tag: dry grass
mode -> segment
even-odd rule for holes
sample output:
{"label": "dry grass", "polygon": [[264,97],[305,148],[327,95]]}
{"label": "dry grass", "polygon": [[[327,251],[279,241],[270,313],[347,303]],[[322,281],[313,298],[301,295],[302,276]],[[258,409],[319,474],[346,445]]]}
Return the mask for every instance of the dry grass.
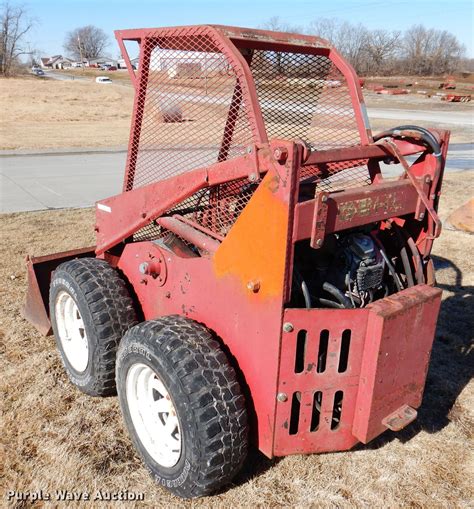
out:
{"label": "dry grass", "polygon": [[[27,77],[12,79],[0,79],[0,111],[4,112],[0,117],[0,150],[125,146],[128,142],[133,98],[133,87],[124,85],[129,81],[125,72],[119,70],[109,74],[119,84],[105,85],[93,83],[93,77],[98,74],[105,74],[101,71],[89,69],[84,71],[91,81],[58,81],[33,77]],[[443,103],[436,98],[428,98],[414,94],[410,96],[381,96],[369,91],[364,91],[368,107],[399,109],[423,109],[441,111],[447,115],[451,112],[466,111],[473,111],[474,103]],[[455,125],[451,139],[460,142],[472,141],[472,131]],[[404,121],[376,119],[371,121],[374,132],[398,125]],[[64,74],[82,76],[82,70],[64,71]],[[176,83],[176,92],[188,90]],[[209,116],[200,118],[208,126]],[[193,111],[196,116],[197,110],[194,104]],[[199,121],[199,117],[192,120]]]}
{"label": "dry grass", "polygon": [[[287,457],[273,463],[253,451],[243,472],[224,493],[189,503],[178,500],[154,484],[133,451],[123,426],[116,398],[91,398],[82,394],[69,383],[63,370],[52,338],[39,335],[19,314],[26,287],[24,257],[26,253],[41,254],[90,244],[92,239],[93,212],[89,209],[2,215],[0,314],[2,433],[3,458],[0,462],[4,469],[1,485],[4,489],[29,490],[41,489],[54,493],[57,488],[93,492],[99,488],[111,491],[124,489],[145,494],[145,507],[247,507],[251,506],[342,507],[473,507],[473,462],[469,450],[472,445],[474,384],[469,383],[472,372],[472,351],[474,271],[472,253],[472,235],[446,230],[434,246],[439,283],[445,291],[424,401],[417,421],[399,434],[387,433],[368,446],[361,446],[348,453]],[[447,175],[442,205],[442,217],[446,218],[456,205],[467,200],[474,183],[473,173]]]}
{"label": "dry grass", "polygon": [[82,81],[57,81],[33,78],[19,78],[15,79],[0,79],[0,109],[3,113],[0,117],[0,149],[39,149],[63,147],[103,147],[126,145],[128,141],[133,100],[133,88],[119,85],[105,85]]}

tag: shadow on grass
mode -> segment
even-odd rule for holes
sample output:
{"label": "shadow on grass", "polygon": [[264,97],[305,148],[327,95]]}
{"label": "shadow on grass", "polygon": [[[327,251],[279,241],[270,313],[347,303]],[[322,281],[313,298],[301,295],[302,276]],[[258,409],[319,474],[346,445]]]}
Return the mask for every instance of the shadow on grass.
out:
{"label": "shadow on grass", "polygon": [[422,405],[418,411],[418,417],[413,423],[403,430],[395,433],[388,431],[368,444],[356,446],[356,450],[367,449],[377,449],[395,438],[403,442],[408,441],[421,431],[435,433],[441,430],[450,422],[449,414],[459,395],[474,375],[473,342],[474,320],[474,286],[462,286],[462,272],[454,263],[447,259],[433,255],[436,271],[452,270],[455,274],[455,284],[436,283],[442,290],[451,294],[442,301]]}

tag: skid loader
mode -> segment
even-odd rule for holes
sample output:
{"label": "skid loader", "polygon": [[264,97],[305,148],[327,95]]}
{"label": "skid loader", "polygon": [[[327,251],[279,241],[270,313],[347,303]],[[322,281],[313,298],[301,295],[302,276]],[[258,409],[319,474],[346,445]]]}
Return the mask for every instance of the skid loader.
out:
{"label": "skid loader", "polygon": [[[450,132],[405,125],[374,135],[371,131],[358,79],[353,69],[327,41],[311,36],[223,26],[192,26],[116,31],[116,37],[136,92],[122,193],[96,203],[96,246],[28,259],[29,287],[24,315],[45,335],[53,331],[68,376],[79,389],[91,395],[111,395],[117,391],[126,426],[141,458],[156,482],[182,497],[204,496],[221,488],[241,469],[250,443],[268,457],[349,450],[359,442],[366,444],[386,430],[399,430],[415,420],[422,398],[441,297],[435,282],[430,250],[442,227],[436,214]],[[134,43],[139,49],[138,69],[132,65],[128,50]]]}

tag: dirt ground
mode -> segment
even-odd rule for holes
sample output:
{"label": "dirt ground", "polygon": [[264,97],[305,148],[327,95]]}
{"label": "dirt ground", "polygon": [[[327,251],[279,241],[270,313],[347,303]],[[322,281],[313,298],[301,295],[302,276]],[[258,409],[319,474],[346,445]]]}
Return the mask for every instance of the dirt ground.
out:
{"label": "dirt ground", "polygon": [[[445,230],[435,244],[434,253],[438,282],[445,292],[423,404],[417,421],[400,433],[387,432],[370,445],[357,447],[351,452],[304,456],[294,456],[271,461],[252,451],[244,469],[231,486],[219,495],[190,502],[181,501],[155,485],[135,454],[123,426],[116,398],[92,398],[82,394],[70,384],[63,370],[52,337],[42,337],[20,315],[26,287],[24,258],[27,253],[38,255],[92,244],[93,211],[89,209],[10,214],[1,216],[0,271],[0,386],[1,390],[0,479],[2,490],[43,490],[54,494],[56,489],[80,490],[94,494],[99,489],[111,491],[126,490],[146,495],[143,507],[397,507],[435,508],[472,507],[474,496],[472,441],[474,422],[474,385],[471,380],[473,367],[472,350],[474,282],[473,237],[465,233]],[[474,184],[474,174],[470,172],[446,176],[441,208],[442,220],[460,203],[468,200]],[[131,504],[116,502],[113,507],[131,507]],[[97,502],[83,506],[100,507]],[[14,507],[28,507],[18,502]],[[6,504],[3,492],[1,506]]]}
{"label": "dirt ground", "polygon": [[[126,146],[128,142],[133,101],[133,90],[131,86],[126,86],[126,76],[123,70],[108,74],[117,82],[110,85],[96,84],[90,74],[105,74],[101,71],[86,70],[89,81],[61,81],[31,77],[0,79],[0,111],[5,112],[0,117],[0,150],[34,149]],[[469,111],[474,113],[474,103],[444,103],[437,97],[427,97],[415,94],[400,96],[380,96],[369,90],[364,90],[367,107],[398,109],[423,109],[442,112],[448,115],[452,112]],[[451,141],[462,142],[472,142],[473,131],[463,127],[449,126],[452,131]],[[373,130],[377,131],[398,125],[404,121],[376,119],[371,120]],[[82,76],[82,71],[63,71],[64,74]]]}

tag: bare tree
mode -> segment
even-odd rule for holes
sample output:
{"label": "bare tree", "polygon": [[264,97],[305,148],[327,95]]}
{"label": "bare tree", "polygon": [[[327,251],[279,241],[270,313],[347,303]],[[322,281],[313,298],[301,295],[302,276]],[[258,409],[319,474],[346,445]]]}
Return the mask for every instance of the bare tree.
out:
{"label": "bare tree", "polygon": [[405,33],[403,41],[403,55],[409,72],[422,75],[435,74],[442,74],[446,72],[452,72],[458,67],[465,52],[464,46],[460,44],[456,37],[452,34],[444,30],[428,29],[421,25],[415,25],[408,29]]}
{"label": "bare tree", "polygon": [[98,58],[102,56],[104,51],[109,45],[109,36],[101,29],[91,25],[87,26],[81,27],[67,33],[64,45],[63,46],[67,53],[77,59],[83,58],[88,59]]}
{"label": "bare tree", "polygon": [[[254,61],[254,67],[263,70],[264,67],[272,67],[277,75],[285,74],[287,70],[288,64],[292,65],[287,56],[281,52],[273,52],[264,56],[258,52]],[[302,28],[297,26],[290,25],[282,21],[278,16],[275,16],[270,18],[267,22],[262,25],[263,29],[274,31],[296,33],[302,32]],[[263,61],[257,63],[259,59]]]}
{"label": "bare tree", "polygon": [[302,28],[298,26],[289,24],[282,21],[280,17],[276,16],[273,16],[266,22],[261,27],[268,30],[294,33],[298,33],[302,32]]}
{"label": "bare tree", "polygon": [[33,27],[35,22],[30,18],[26,9],[22,6],[13,5],[8,2],[4,2],[1,7],[0,47],[0,73],[5,76],[11,75],[21,55],[29,54],[30,52],[25,41],[25,37]]}
{"label": "bare tree", "polygon": [[394,59],[400,46],[399,41],[402,33],[398,31],[374,30],[368,33],[366,45],[366,49],[368,57],[366,73],[382,73],[389,72],[393,69]]}
{"label": "bare tree", "polygon": [[[360,75],[375,74],[392,74],[399,71],[404,74],[427,75],[437,75],[455,71],[473,64],[465,59],[465,48],[453,34],[445,30],[428,29],[421,25],[414,25],[403,34],[399,31],[377,30],[369,30],[361,24],[354,24],[334,18],[321,18],[309,23],[305,31],[310,34],[318,36],[329,41],[352,65]],[[264,24],[264,28],[281,31],[302,31],[296,27],[292,27],[281,21],[278,17],[274,17]],[[276,63],[280,72],[284,67],[284,57],[278,55]]]}
{"label": "bare tree", "polygon": [[366,66],[367,58],[367,40],[369,36],[368,30],[361,24],[354,25],[348,22],[343,22],[333,18],[321,18],[310,23],[308,27],[308,33],[318,36],[329,41],[353,66],[357,72],[362,72]]}

